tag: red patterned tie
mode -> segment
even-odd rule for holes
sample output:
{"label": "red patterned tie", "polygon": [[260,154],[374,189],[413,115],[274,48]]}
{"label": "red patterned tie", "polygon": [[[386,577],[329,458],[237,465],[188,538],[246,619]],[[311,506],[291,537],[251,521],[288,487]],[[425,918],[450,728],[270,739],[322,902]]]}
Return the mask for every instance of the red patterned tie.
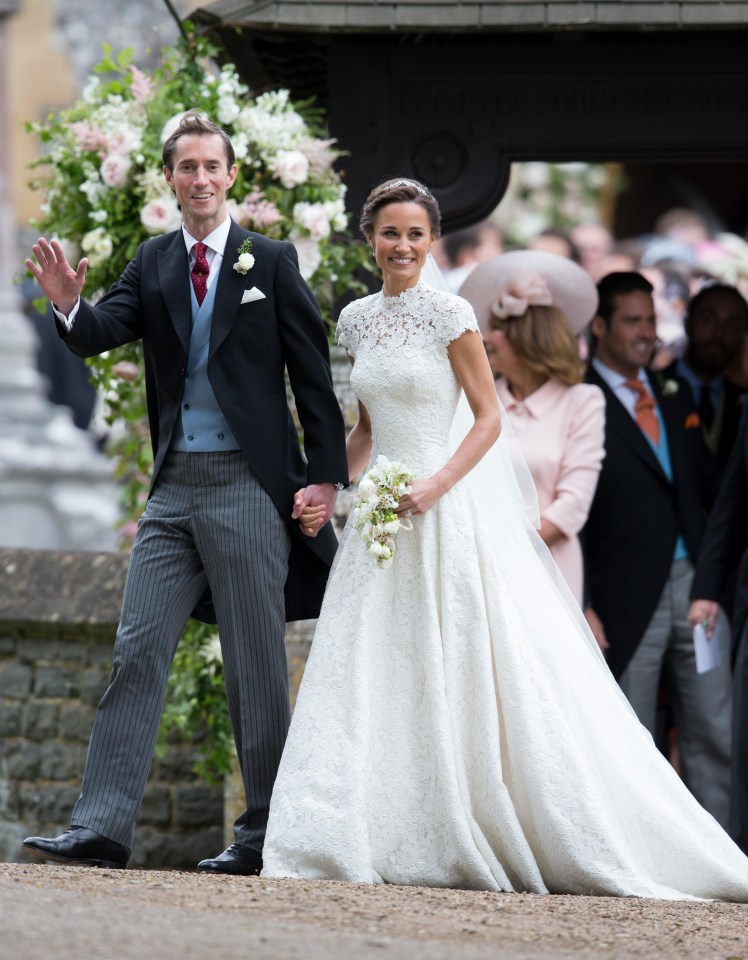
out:
{"label": "red patterned tie", "polygon": [[659,443],[660,428],[658,419],[655,413],[656,402],[643,383],[637,379],[630,379],[625,381],[624,385],[637,394],[635,405],[636,422],[640,428],[650,439],[656,447]]}
{"label": "red patterned tie", "polygon": [[205,297],[207,289],[207,282],[209,271],[209,265],[205,256],[207,246],[201,242],[196,242],[193,248],[196,254],[196,259],[191,271],[192,282],[198,304],[201,305]]}

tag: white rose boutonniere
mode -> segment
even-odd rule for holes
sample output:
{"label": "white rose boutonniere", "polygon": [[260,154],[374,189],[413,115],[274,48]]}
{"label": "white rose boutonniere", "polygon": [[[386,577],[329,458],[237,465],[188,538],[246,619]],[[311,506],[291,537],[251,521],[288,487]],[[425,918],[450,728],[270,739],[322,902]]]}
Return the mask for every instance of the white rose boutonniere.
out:
{"label": "white rose boutonniere", "polygon": [[662,391],[663,397],[671,397],[676,395],[679,390],[679,384],[676,380],[670,379],[666,379],[662,385]]}
{"label": "white rose boutonniere", "polygon": [[233,269],[244,276],[254,266],[255,258],[251,252],[252,246],[252,242],[250,238],[246,238],[237,250],[238,258],[237,262],[233,264]]}

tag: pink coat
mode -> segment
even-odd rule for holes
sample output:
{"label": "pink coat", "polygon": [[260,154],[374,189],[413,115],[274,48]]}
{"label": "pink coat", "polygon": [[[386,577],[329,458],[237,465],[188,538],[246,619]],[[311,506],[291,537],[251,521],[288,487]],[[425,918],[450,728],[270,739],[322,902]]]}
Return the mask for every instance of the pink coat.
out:
{"label": "pink coat", "polygon": [[581,605],[583,590],[583,562],[578,533],[585,524],[596,487],[604,456],[605,400],[602,391],[596,386],[582,383],[569,387],[552,378],[521,402],[512,396],[504,377],[496,381],[497,393],[505,408],[537,488],[540,515],[560,529],[565,536],[549,548],[561,572]]}

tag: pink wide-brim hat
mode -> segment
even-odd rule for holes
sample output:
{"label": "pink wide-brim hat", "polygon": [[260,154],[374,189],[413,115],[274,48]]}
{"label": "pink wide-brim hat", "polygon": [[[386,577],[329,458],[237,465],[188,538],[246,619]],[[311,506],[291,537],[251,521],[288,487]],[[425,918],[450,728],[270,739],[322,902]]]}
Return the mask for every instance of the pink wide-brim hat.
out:
{"label": "pink wide-brim hat", "polygon": [[539,276],[545,282],[551,295],[552,304],[563,313],[575,335],[580,333],[595,315],[598,304],[597,290],[594,282],[584,270],[570,259],[543,251],[520,250],[497,255],[474,268],[459,289],[459,295],[468,301],[474,309],[482,333],[490,329],[491,309],[503,293],[533,276]]}

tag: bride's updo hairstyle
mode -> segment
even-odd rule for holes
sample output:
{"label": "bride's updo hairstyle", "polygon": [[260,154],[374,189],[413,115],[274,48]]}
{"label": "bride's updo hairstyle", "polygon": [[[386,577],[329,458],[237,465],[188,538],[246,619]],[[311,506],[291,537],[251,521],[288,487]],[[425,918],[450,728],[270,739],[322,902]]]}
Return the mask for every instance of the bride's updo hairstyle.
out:
{"label": "bride's updo hairstyle", "polygon": [[362,209],[359,226],[365,238],[370,241],[373,235],[377,218],[381,209],[390,204],[397,203],[414,203],[423,207],[426,212],[433,238],[439,237],[441,232],[441,217],[437,201],[427,187],[415,180],[407,178],[394,178],[384,182],[371,191]]}

